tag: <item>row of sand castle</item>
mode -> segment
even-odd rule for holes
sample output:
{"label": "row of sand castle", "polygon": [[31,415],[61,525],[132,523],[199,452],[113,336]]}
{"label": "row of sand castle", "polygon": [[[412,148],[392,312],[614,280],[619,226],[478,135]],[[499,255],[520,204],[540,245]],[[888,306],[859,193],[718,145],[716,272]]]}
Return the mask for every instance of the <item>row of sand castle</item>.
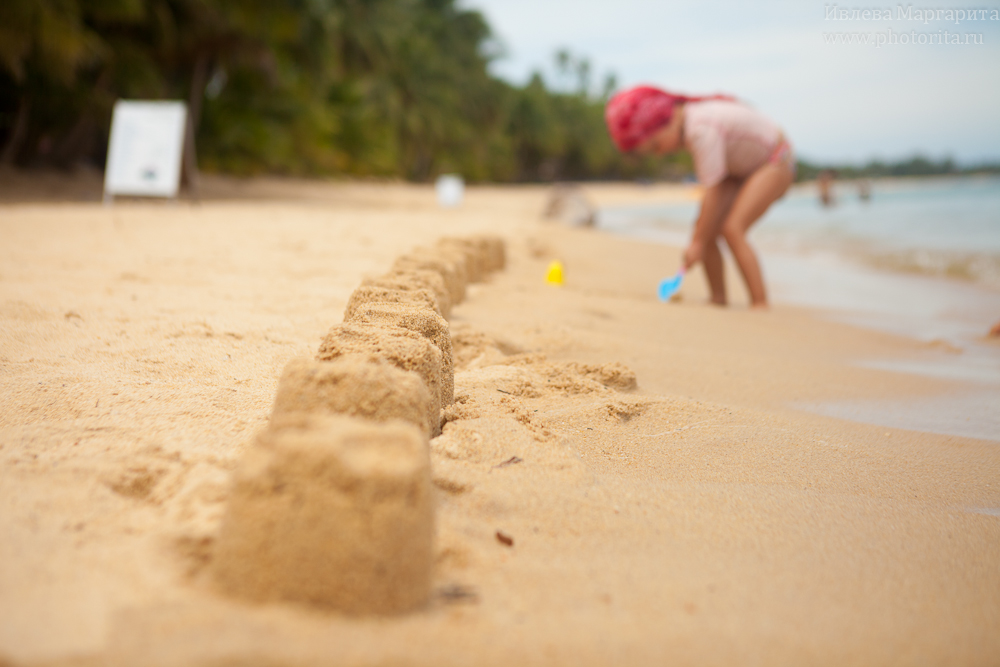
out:
{"label": "row of sand castle", "polygon": [[505,266],[505,245],[499,237],[445,238],[432,249],[418,249],[397,259],[388,275],[365,281],[351,296],[342,324],[334,327],[323,340],[316,359],[295,359],[286,366],[280,381],[269,426],[256,439],[237,470],[216,545],[213,567],[214,580],[227,594],[254,600],[282,600],[315,604],[352,613],[397,613],[423,606],[431,593],[434,517],[428,441],[440,432],[441,409],[454,401],[454,371],[448,318],[451,307],[464,299],[467,282],[477,282]]}

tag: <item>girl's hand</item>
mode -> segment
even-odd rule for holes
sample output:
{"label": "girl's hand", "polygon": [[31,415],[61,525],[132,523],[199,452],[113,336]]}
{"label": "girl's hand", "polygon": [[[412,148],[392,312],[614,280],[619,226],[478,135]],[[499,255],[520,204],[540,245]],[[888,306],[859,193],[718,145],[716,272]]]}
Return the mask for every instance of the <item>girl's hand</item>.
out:
{"label": "girl's hand", "polygon": [[701,243],[692,242],[684,252],[683,259],[685,269],[689,269],[702,260],[704,249]]}

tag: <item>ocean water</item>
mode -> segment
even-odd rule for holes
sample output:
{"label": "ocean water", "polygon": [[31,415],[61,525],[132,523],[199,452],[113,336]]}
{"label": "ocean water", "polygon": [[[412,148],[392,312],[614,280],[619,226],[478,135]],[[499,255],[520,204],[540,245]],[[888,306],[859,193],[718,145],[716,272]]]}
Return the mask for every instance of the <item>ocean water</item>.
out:
{"label": "ocean water", "polygon": [[[828,209],[819,205],[813,186],[795,188],[769,210],[753,231],[753,241],[764,251],[799,254],[830,253],[868,266],[892,271],[957,278],[1000,289],[1000,176],[954,178],[878,180],[871,182],[872,196],[867,202],[859,198],[857,183],[839,183],[834,187],[836,204]],[[673,205],[607,208],[601,211],[600,225],[609,230],[625,233],[663,232],[673,240],[687,236],[697,212],[696,202]]]}
{"label": "ocean water", "polygon": [[[774,303],[816,308],[827,318],[927,341],[941,341],[941,349],[907,363],[859,358],[858,365],[966,381],[969,392],[920,402],[837,404],[799,406],[825,414],[897,427],[1000,440],[1000,346],[983,340],[992,325],[1000,321],[1000,177],[959,177],[954,178],[878,180],[871,182],[871,199],[862,201],[856,183],[844,182],[835,186],[836,206],[820,207],[815,189],[808,185],[794,188],[757,223],[749,238],[760,253],[771,299]],[[598,228],[610,232],[683,247],[687,242],[699,207],[695,203],[604,208],[598,214]],[[699,270],[692,278],[702,280]]]}

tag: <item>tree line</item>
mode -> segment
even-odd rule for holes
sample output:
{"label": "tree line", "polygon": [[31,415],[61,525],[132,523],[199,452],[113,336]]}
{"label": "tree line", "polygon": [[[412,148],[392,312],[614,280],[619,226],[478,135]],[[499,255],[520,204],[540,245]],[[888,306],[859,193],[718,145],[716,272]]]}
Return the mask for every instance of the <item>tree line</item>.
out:
{"label": "tree line", "polygon": [[1000,163],[988,162],[973,165],[961,166],[951,158],[944,158],[937,161],[922,155],[917,155],[909,158],[893,162],[888,162],[876,159],[862,165],[840,164],[820,164],[804,161],[798,161],[798,180],[813,180],[823,171],[830,172],[839,178],[850,179],[919,176],[936,176],[982,174],[1000,174]]}
{"label": "tree line", "polygon": [[238,174],[269,173],[401,178],[424,181],[446,172],[459,172],[471,181],[532,181],[659,177],[684,173],[684,163],[619,154],[608,137],[603,120],[604,105],[615,84],[611,76],[595,91],[588,61],[563,51],[556,56],[557,71],[574,84],[555,87],[538,74],[521,87],[491,76],[489,64],[501,54],[483,15],[458,6],[455,0],[3,0],[0,4],[0,164],[69,167],[82,163],[103,166],[113,104],[118,99],[184,99],[189,105],[201,169]]}

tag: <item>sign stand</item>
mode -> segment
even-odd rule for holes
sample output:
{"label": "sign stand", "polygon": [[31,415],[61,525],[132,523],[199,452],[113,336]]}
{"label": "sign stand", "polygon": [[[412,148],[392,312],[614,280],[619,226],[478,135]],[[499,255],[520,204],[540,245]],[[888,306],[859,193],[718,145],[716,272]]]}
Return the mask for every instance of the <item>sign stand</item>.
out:
{"label": "sign stand", "polygon": [[195,203],[200,202],[200,176],[198,172],[195,145],[195,121],[191,114],[187,114],[185,126],[181,180],[186,185],[189,194]]}

